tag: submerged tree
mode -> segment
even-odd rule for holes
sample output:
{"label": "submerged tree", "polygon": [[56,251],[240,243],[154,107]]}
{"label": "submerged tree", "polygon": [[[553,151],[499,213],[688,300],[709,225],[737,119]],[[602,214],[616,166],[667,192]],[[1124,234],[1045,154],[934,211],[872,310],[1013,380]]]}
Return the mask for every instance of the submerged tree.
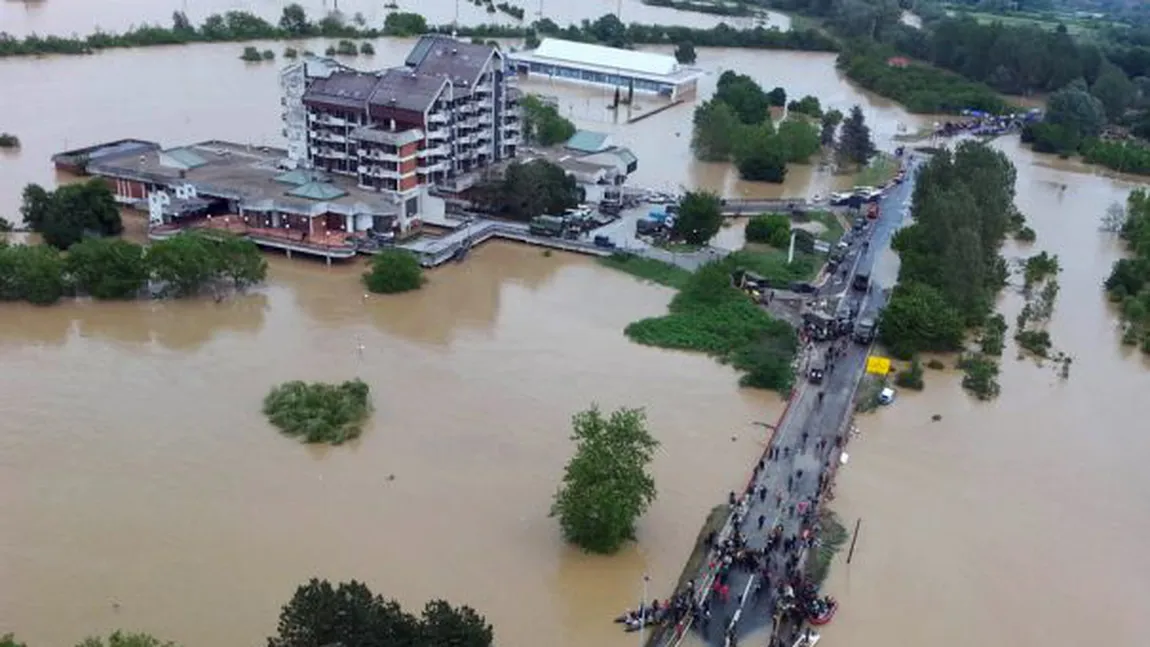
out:
{"label": "submerged tree", "polygon": [[66,249],[87,236],[107,236],[121,234],[122,226],[120,212],[110,188],[102,178],[95,178],[88,181],[65,185],[53,191],[48,191],[35,184],[29,184],[24,188],[21,213],[26,223],[32,230],[40,233],[46,243],[59,249]]}
{"label": "submerged tree", "polygon": [[77,290],[98,299],[134,299],[146,283],[149,275],[144,248],[136,243],[119,239],[99,239],[91,238],[72,245],[64,261],[64,267]]}
{"label": "submerged tree", "polygon": [[613,553],[635,536],[635,522],[656,498],[655,482],[647,471],[658,443],[647,430],[645,412],[640,409],[620,409],[605,417],[595,406],[573,416],[573,440],[577,443],[575,456],[568,463],[562,483],[555,496],[551,514],[558,517],[564,538],[587,551],[599,553]]}
{"label": "submerged tree", "polygon": [[680,204],[679,212],[675,219],[672,233],[675,237],[693,245],[706,245],[721,227],[723,218],[721,201],[716,194],[704,191],[692,191],[685,194]]}
{"label": "submerged tree", "polygon": [[372,259],[371,270],[363,275],[364,282],[369,290],[376,293],[391,294],[415,290],[421,287],[424,281],[422,268],[414,254],[402,249],[383,250]]}
{"label": "submerged tree", "polygon": [[683,41],[678,44],[674,51],[674,55],[677,61],[681,64],[685,64],[690,65],[695,63],[697,59],[697,55],[694,45],[688,41]]}
{"label": "submerged tree", "polygon": [[298,588],[292,598],[281,610],[277,635],[268,639],[268,647],[322,647],[332,645],[343,647],[490,647],[493,641],[493,629],[482,616],[468,606],[454,607],[441,600],[433,600],[426,605],[421,617],[416,617],[402,609],[398,603],[373,593],[365,584],[353,580],[333,586],[326,580],[313,579]]}
{"label": "submerged tree", "polygon": [[836,109],[832,109],[824,113],[821,120],[820,139],[822,145],[826,146],[830,146],[835,143],[836,135],[839,125],[843,119],[842,113]]}
{"label": "submerged tree", "polygon": [[263,411],[270,421],[285,434],[297,437],[308,443],[340,444],[362,434],[362,425],[370,413],[369,386],[357,378],[338,385],[293,381],[277,386],[265,397]]}
{"label": "submerged tree", "polygon": [[93,636],[84,639],[77,647],[177,647],[176,643],[161,640],[151,635],[144,633],[135,633],[115,631],[105,639]]}

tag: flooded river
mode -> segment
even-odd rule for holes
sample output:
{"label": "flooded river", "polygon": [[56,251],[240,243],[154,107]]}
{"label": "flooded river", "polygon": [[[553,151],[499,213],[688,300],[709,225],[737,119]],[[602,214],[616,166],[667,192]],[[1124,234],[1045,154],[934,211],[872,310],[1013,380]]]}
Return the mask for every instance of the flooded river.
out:
{"label": "flooded river", "polygon": [[[1101,632],[1118,644],[1143,644],[1150,633],[1150,557],[1143,548],[1150,529],[1150,475],[1143,464],[1150,451],[1140,401],[1150,388],[1150,364],[1138,351],[1118,345],[1117,318],[1099,288],[1122,248],[1116,239],[1098,231],[1099,218],[1111,201],[1123,202],[1133,184],[1093,174],[1079,166],[1033,155],[1012,139],[997,143],[1018,166],[1017,203],[1039,235],[1035,246],[1008,245],[1006,256],[1025,256],[1044,249],[1059,255],[1061,291],[1049,329],[1057,348],[1074,356],[1069,381],[1062,381],[1051,368],[1016,359],[1017,349],[1009,339],[1002,363],[1002,397],[989,404],[977,403],[961,392],[959,371],[928,371],[922,394],[901,393],[896,405],[860,419],[861,437],[852,444],[850,465],[840,472],[835,507],[849,526],[862,519],[856,553],[850,567],[840,558],[832,570],[829,589],[844,602],[834,624],[825,631],[826,644],[877,647],[891,644],[893,632],[899,644],[956,647],[971,645],[1032,645],[1068,646],[1097,643]],[[1020,294],[1008,293],[999,306],[1011,326],[1022,305]]]}
{"label": "flooded river", "polygon": [[[778,397],[736,389],[734,373],[708,359],[633,346],[620,333],[626,322],[662,311],[671,293],[610,272],[587,260],[494,243],[460,264],[435,273],[419,294],[364,300],[356,266],[337,268],[273,258],[268,287],[226,303],[69,303],[46,309],[0,304],[0,633],[13,630],[35,647],[68,647],[85,634],[118,627],[145,630],[189,645],[259,645],[294,586],[309,576],[365,579],[375,590],[415,605],[434,595],[472,604],[493,620],[501,645],[629,645],[608,618],[638,599],[642,573],[652,574],[652,591],[668,591],[707,509],[743,478],[763,436],[751,422],[775,419]],[[1150,530],[1150,478],[1140,464],[1150,444],[1134,402],[1150,385],[1145,361],[1117,346],[1114,317],[1098,288],[1120,246],[1097,231],[1098,215],[1130,185],[1057,166],[1003,141],[1019,169],[1018,202],[1039,233],[1038,247],[1060,254],[1062,292],[1051,329],[1056,345],[1076,357],[1069,382],[1006,353],[999,401],[978,405],[963,395],[953,374],[929,373],[927,390],[864,420],[835,504],[848,522],[865,519],[855,562],[834,569],[830,588],[846,604],[826,636],[829,645],[900,645],[1078,645],[1104,634],[1138,645],[1149,632],[1150,562],[1141,549]],[[109,52],[95,56],[0,61],[0,78],[13,101],[0,102],[0,127],[24,140],[19,154],[0,154],[0,213],[14,215],[23,183],[54,181],[48,156],[64,148],[131,135],[172,144],[214,138],[278,144],[277,66],[237,61],[241,45],[229,44]],[[546,509],[568,452],[568,416],[589,403],[647,406],[662,446],[655,467],[661,498],[641,523],[639,545],[613,558],[587,558],[564,547]],[[816,168],[793,168],[783,187],[738,183],[729,168],[689,160],[689,105],[629,126],[606,124],[605,95],[559,87],[565,108],[585,127],[607,128],[639,154],[638,184],[708,186],[735,195],[806,195],[841,181]],[[278,436],[258,412],[269,386],[288,379],[340,380],[357,375],[372,384],[377,410],[364,437],[352,446],[317,452]],[[709,88],[722,69],[735,69],[841,109],[861,103],[881,145],[922,121],[843,82],[826,54],[700,50]],[[381,41],[369,66],[399,62],[410,43]],[[12,14],[87,4],[3,4],[5,29]],[[1003,307],[1009,322],[1021,304],[1007,295]],[[64,16],[57,31],[82,30]]]}
{"label": "flooded river", "polygon": [[[122,31],[132,26],[146,24],[170,25],[173,12],[182,10],[194,24],[199,24],[210,14],[236,10],[252,12],[274,23],[279,20],[283,7],[294,2],[303,6],[309,15],[317,20],[336,7],[349,18],[361,13],[368,25],[381,26],[387,15],[394,11],[420,13],[433,25],[449,24],[455,21],[462,25],[491,24],[517,25],[521,22],[502,12],[492,13],[468,0],[396,0],[397,8],[388,9],[384,0],[11,0],[0,1],[0,31],[22,36],[31,33],[59,35],[88,34],[98,27],[106,31]],[[534,22],[542,15],[563,26],[617,12],[624,23],[665,24],[710,27],[722,22],[739,27],[751,27],[756,21],[750,17],[724,17],[646,5],[639,0],[583,0],[579,2],[555,0],[507,0],[508,4],[525,10],[524,23]],[[776,12],[766,12],[764,25],[784,30],[790,29],[790,17]]]}

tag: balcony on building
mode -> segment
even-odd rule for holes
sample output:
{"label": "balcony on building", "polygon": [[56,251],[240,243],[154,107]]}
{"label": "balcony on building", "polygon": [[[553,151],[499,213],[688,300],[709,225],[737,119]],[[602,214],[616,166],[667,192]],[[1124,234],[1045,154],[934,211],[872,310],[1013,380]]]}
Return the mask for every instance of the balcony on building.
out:
{"label": "balcony on building", "polygon": [[371,126],[358,127],[350,133],[350,138],[371,157],[379,159],[398,159],[401,155],[402,148],[423,140],[425,136],[423,131],[419,129],[407,129],[399,131],[390,131]]}

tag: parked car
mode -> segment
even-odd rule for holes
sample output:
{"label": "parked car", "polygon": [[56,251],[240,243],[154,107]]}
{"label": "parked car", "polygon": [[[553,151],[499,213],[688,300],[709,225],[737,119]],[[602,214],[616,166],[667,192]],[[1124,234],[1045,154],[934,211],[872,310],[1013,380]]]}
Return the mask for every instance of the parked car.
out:
{"label": "parked car", "polygon": [[604,235],[596,235],[593,240],[595,246],[607,249],[614,249],[616,245],[608,236]]}

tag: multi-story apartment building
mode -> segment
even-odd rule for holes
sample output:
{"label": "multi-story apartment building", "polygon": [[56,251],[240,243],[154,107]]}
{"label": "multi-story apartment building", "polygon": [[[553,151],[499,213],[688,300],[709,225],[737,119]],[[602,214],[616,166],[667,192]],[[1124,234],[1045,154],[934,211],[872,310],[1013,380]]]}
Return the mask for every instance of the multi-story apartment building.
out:
{"label": "multi-story apartment building", "polygon": [[395,194],[404,206],[404,217],[416,216],[429,188],[436,187],[448,192],[463,190],[471,185],[479,170],[495,162],[515,156],[522,135],[518,90],[513,86],[503,54],[495,47],[464,42],[442,35],[426,35],[416,43],[403,66],[376,72],[360,72],[326,59],[312,59],[290,66],[282,75],[285,130],[290,161],[299,166],[355,179],[359,187]]}

